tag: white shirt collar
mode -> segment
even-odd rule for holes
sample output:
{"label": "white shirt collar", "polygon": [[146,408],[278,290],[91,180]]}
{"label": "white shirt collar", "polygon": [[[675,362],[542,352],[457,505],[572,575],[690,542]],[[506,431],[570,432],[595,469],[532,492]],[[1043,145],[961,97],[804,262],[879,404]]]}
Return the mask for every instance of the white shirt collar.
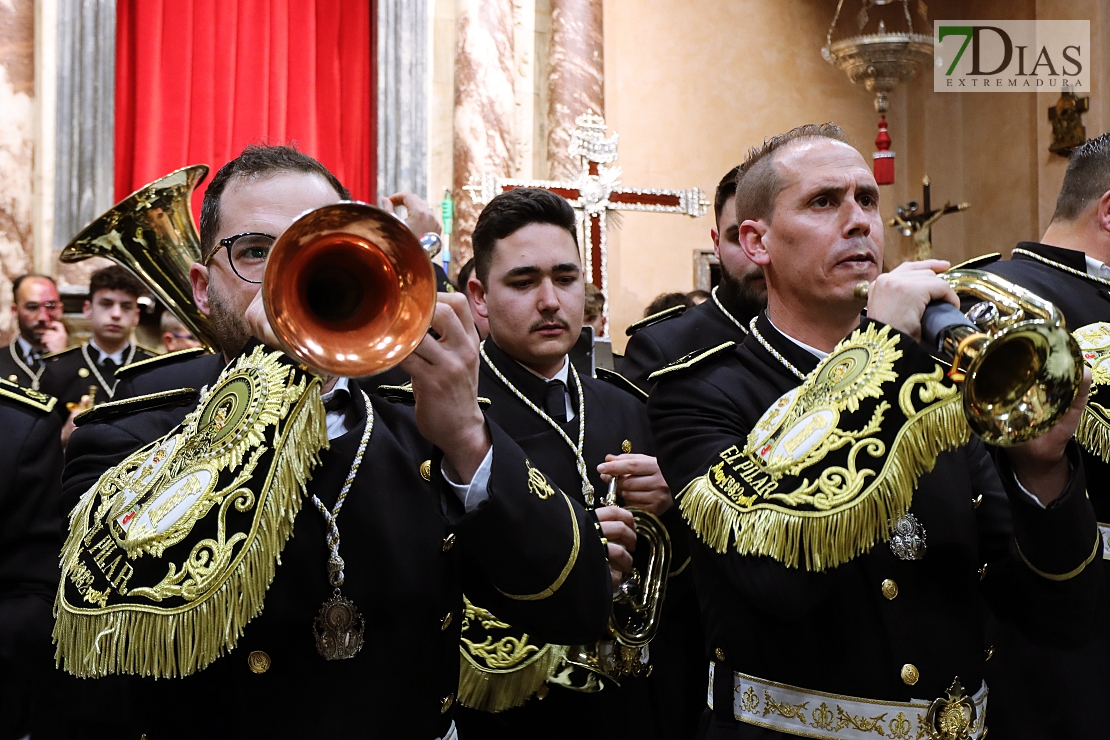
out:
{"label": "white shirt collar", "polygon": [[321,398],[325,401],[330,400],[338,390],[346,390],[349,394],[349,378],[343,377],[339,377],[330,391],[321,394]]}
{"label": "white shirt collar", "polygon": [[17,335],[16,339],[21,353],[24,358],[30,356],[34,351],[33,346],[25,339],[21,335]]}
{"label": "white shirt collar", "polygon": [[90,338],[89,345],[96,349],[100,356],[98,363],[103,361],[105,357],[112,359],[116,364],[118,366],[123,364],[124,354],[129,349],[129,344],[125,344],[121,349],[114,353],[108,354],[98,346],[93,338]]}
{"label": "white shirt collar", "polygon": [[796,345],[810,353],[820,360],[824,359],[830,354],[806,344],[779,330],[771,321],[769,315],[767,317],[769,323],[783,336]]}
{"label": "white shirt collar", "polygon": [[1089,256],[1085,255],[1087,270],[1089,276],[1105,280],[1110,280],[1110,267],[1104,263]]}
{"label": "white shirt collar", "polygon": [[523,364],[518,362],[524,369],[547,382],[558,380],[562,381],[565,386],[569,389],[569,368],[570,366],[569,357],[565,355],[563,359],[563,363],[561,367],[552,378],[548,378],[540,374]]}

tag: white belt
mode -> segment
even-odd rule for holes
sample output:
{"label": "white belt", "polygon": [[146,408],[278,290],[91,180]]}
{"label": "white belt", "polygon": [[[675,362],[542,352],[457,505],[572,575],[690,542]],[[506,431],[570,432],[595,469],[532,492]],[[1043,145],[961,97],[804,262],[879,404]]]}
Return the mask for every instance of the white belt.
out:
{"label": "white belt", "polygon": [[1103,556],[1104,560],[1110,560],[1110,525],[1099,522],[1098,525],[1103,541]]}
{"label": "white belt", "polygon": [[458,736],[456,726],[453,720],[448,731],[442,738],[438,738],[435,740],[458,740]]}
{"label": "white belt", "polygon": [[[733,683],[733,715],[739,721],[789,734],[813,738],[831,738],[851,740],[875,740],[876,736],[899,740],[950,737],[977,740],[985,736],[985,719],[988,690],[985,681],[974,696],[958,701],[952,695],[933,701],[916,699],[909,702],[878,701],[802,689],[749,676],[736,672]],[[714,663],[710,661],[708,705],[713,708]],[[964,733],[943,735],[938,731],[938,727],[957,727],[962,724],[967,725]]]}

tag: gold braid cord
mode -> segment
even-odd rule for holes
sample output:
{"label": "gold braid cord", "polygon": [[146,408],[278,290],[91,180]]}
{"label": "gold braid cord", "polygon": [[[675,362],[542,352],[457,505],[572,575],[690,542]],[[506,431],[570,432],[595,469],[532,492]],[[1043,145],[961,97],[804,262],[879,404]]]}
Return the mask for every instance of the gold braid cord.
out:
{"label": "gold braid cord", "polygon": [[70,516],[70,531],[62,552],[62,572],[56,603],[56,659],[66,671],[81,678],[127,673],[164,678],[191,675],[234,648],[247,623],[261,613],[265,596],[301,505],[305,486],[328,443],[318,379],[295,367],[284,355],[259,346],[229,366],[177,429],[113,467],[82,497]]}
{"label": "gold braid cord", "polygon": [[939,453],[964,445],[970,437],[958,389],[929,355],[915,346],[899,347],[901,334],[872,322],[845,339],[802,383],[772,404],[752,430],[743,449],[733,446],[723,451],[704,475],[692,481],[679,496],[680,511],[698,536],[717,552],[769,556],[788,566],[817,571],[835,567],[869,551],[878,540],[889,540],[893,524],[909,510],[918,478],[932,469]]}
{"label": "gold braid cord", "polygon": [[534,642],[530,636],[500,620],[487,610],[474,605],[464,597],[464,618],[461,626],[459,703],[470,708],[490,712],[499,712],[524,704],[558,668],[567,652],[568,647]]}
{"label": "gold braid cord", "polygon": [[1079,346],[1084,359],[1092,373],[1092,381],[1088,401],[1075,434],[1076,441],[1090,453],[1106,462],[1110,462],[1110,381],[1110,323],[1100,322],[1079,328],[1073,334]]}

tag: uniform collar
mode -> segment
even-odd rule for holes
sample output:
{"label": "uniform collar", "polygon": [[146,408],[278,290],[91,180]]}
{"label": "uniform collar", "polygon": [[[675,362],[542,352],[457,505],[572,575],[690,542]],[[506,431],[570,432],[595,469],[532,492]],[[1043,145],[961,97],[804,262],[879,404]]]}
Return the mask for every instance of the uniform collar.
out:
{"label": "uniform collar", "polygon": [[[523,394],[533,403],[543,409],[549,380],[521,364],[496,345],[492,337],[485,339],[484,347],[489,358],[499,371]],[[561,380],[569,391],[569,371],[570,365],[569,358],[564,358],[564,363],[561,369],[550,381]],[[572,400],[575,394],[570,393]]]}
{"label": "uniform collar", "polygon": [[[820,362],[819,358],[803,345],[779,331],[769,320],[764,310],[757,315],[754,325],[760,336],[778,353],[804,375],[810,373]],[[777,368],[790,377],[796,379],[792,372],[777,358],[760,344],[757,337],[749,335],[744,344],[770,365]]]}
{"label": "uniform collar", "polygon": [[[1024,241],[1018,243],[1016,248],[1026,250],[1050,261],[1059,263],[1076,270],[1086,273],[1087,269],[1086,254],[1080,251],[1062,248],[1041,243]],[[1016,260],[1031,259],[1025,255],[1017,254],[1011,258]]]}
{"label": "uniform collar", "polygon": [[16,341],[22,357],[28,360],[41,355],[41,353],[35,351],[32,345],[20,335],[16,335]]}
{"label": "uniform collar", "polygon": [[125,364],[124,359],[125,355],[130,348],[130,344],[125,344],[121,349],[114,353],[108,354],[98,346],[92,337],[87,344],[98,354],[93,359],[98,364],[102,364],[105,359],[110,359],[118,366]]}
{"label": "uniform collar", "polygon": [[746,334],[747,328],[753,316],[744,306],[740,305],[736,299],[726,290],[721,290],[719,285],[712,288],[710,303],[713,303],[715,310],[721,313],[740,328]]}

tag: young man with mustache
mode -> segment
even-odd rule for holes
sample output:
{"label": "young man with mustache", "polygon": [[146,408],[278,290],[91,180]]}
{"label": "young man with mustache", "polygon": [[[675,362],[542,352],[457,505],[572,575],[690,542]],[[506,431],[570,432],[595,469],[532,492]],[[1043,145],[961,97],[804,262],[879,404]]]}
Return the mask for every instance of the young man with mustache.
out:
{"label": "young man with mustache", "polygon": [[917,344],[924,308],[934,300],[957,304],[956,295],[935,273],[947,268],[945,261],[910,262],[882,275],[883,225],[872,171],[837,126],[807,125],[770,139],[750,154],[737,181],[738,240],[750,260],[765,270],[769,299],[742,344],[728,343],[660,370],[648,407],[662,468],[694,533],[693,562],[711,664],[708,706],[700,732],[703,738],[984,737],[989,719],[984,665],[992,653],[984,635],[984,604],[1041,642],[1081,642],[1094,612],[1101,545],[1077,447],[1071,440],[1087,396],[1084,386],[1060,423],[1032,442],[996,452],[994,465],[978,438],[969,441],[959,393],[927,350]]}
{"label": "young man with mustache", "polygon": [[63,312],[63,305],[53,279],[46,275],[26,274],[13,280],[12,314],[17,324],[17,333],[12,339],[6,352],[0,352],[0,378],[29,387],[35,390],[39,389],[41,376],[45,368],[42,358],[46,354],[59,352],[65,348],[67,343],[66,329],[60,320]]}
{"label": "young man with mustache", "polygon": [[[275,737],[454,738],[463,586],[508,619],[530,621],[547,640],[583,641],[604,628],[610,599],[617,566],[629,557],[615,541],[606,548],[591,516],[533,468],[519,447],[481,412],[477,399],[478,341],[463,297],[440,294],[429,333],[401,365],[413,377],[410,406],[367,395],[353,379],[311,376],[279,351],[259,290],[271,246],[302,213],[350,198],[342,184],[319,162],[287,146],[251,146],[217,173],[205,194],[200,225],[203,260],[190,268],[196,306],[211,318],[223,354],[168,360],[128,379],[128,391],[145,394],[89,411],[71,439],[63,484],[63,511],[76,507],[63,566],[56,637],[64,669],[87,677],[131,673],[135,710],[104,714],[122,729],[111,737]],[[379,226],[390,239],[401,239],[406,225],[387,216]],[[165,712],[168,705],[193,707],[187,721]]]}
{"label": "young man with mustache", "polygon": [[711,298],[689,310],[671,309],[636,322],[626,329],[629,338],[621,368],[626,377],[646,392],[651,390],[650,374],[672,361],[696,350],[711,347],[726,341],[742,342],[751,319],[766,303],[766,290],[762,268],[749,260],[738,242],[739,231],[735,216],[736,178],[739,166],[724,175],[717,187],[714,199],[716,225],[711,229],[714,251],[721,267],[721,283],[712,290]]}
{"label": "young man with mustache", "polygon": [[[615,477],[622,502],[671,520],[672,498],[654,459],[644,403],[623,389],[578,373],[567,356],[580,334],[584,314],[585,286],[577,240],[575,214],[568,201],[544,189],[522,188],[497,195],[482,211],[473,233],[475,271],[467,286],[475,313],[488,321],[489,337],[482,343],[478,394],[491,402],[487,414],[523,448],[533,464],[576,501],[593,508],[604,537],[631,550],[637,546],[628,510],[603,504],[609,481]],[[651,691],[646,677],[627,676],[602,690],[598,677],[559,659],[569,647],[544,641],[527,621],[513,621],[476,594],[467,594],[474,609],[462,632],[461,737],[487,740],[518,738],[654,738],[658,732]],[[490,640],[519,646],[511,656],[491,656],[484,647]],[[586,643],[612,638],[602,629]],[[614,549],[610,558],[627,558],[627,553]]]}

